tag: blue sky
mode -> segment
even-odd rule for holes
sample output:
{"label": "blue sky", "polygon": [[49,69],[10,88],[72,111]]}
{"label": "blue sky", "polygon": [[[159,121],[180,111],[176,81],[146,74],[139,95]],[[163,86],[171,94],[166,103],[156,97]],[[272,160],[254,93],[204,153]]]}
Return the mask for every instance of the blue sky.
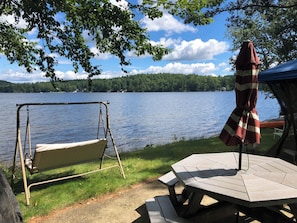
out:
{"label": "blue sky", "polygon": [[[213,23],[209,25],[195,27],[191,25],[186,25],[169,14],[164,13],[164,17],[153,21],[146,18],[141,18],[141,24],[147,28],[152,41],[156,43],[161,43],[172,50],[170,54],[166,55],[161,61],[153,61],[150,56],[135,57],[132,53],[127,53],[128,58],[131,60],[132,64],[124,69],[128,70],[128,75],[133,75],[141,73],[151,74],[156,73],[170,73],[208,75],[214,75],[221,76],[233,74],[229,62],[229,58],[235,54],[230,51],[231,43],[226,36],[226,16],[222,15],[216,16]],[[15,64],[11,64],[6,60],[4,55],[0,55],[0,79],[17,83],[27,82],[48,81],[41,72],[37,70],[32,73],[27,73],[23,67],[19,67]],[[118,58],[109,54],[99,54],[93,62],[97,65],[101,65],[102,73],[99,78],[109,78],[122,76],[127,74],[122,73]],[[56,57],[60,63],[57,67],[57,76],[65,80],[81,78],[86,78],[87,74],[80,72],[76,74],[74,73],[70,62],[63,58]],[[0,20],[6,20],[12,23],[13,19],[10,17],[1,17]],[[28,39],[34,38],[34,30]],[[91,49],[97,53],[96,48]],[[22,26],[22,22],[17,25]]]}

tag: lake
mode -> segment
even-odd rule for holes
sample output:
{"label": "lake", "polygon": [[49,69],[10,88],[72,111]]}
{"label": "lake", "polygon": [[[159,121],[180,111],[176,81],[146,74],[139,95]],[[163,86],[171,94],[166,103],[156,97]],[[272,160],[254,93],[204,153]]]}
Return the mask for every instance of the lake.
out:
{"label": "lake", "polygon": [[[22,94],[14,93],[0,93],[0,99],[2,108],[0,112],[1,127],[0,132],[0,162],[12,162],[16,138],[16,104],[43,102],[74,102],[97,101],[110,101],[109,112],[111,128],[119,152],[129,151],[142,148],[148,145],[164,144],[183,139],[193,139],[213,136],[219,134],[230,114],[235,106],[235,96],[234,92],[172,92],[168,93],[26,93]],[[65,106],[58,106],[59,108],[44,109],[36,111],[30,108],[30,120],[38,127],[31,130],[33,147],[36,143],[47,143],[62,142],[67,140],[78,141],[95,138],[98,119],[98,109],[91,108],[67,110]],[[279,117],[279,105],[276,99],[266,98],[264,92],[259,92],[257,110],[259,114],[260,120],[265,120]],[[21,118],[24,123],[26,118],[24,113]]]}

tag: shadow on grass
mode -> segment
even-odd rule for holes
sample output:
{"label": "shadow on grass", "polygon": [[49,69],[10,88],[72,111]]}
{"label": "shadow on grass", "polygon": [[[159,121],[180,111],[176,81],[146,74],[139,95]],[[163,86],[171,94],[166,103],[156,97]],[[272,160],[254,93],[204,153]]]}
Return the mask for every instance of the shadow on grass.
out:
{"label": "shadow on grass", "polygon": [[[69,170],[59,173],[37,173],[33,175],[27,177],[27,181],[28,185],[39,182],[47,180],[52,180],[58,178],[67,177],[67,176],[75,174],[75,170]],[[45,189],[54,185],[64,184],[66,182],[72,181],[78,182],[78,183],[84,179],[83,175],[75,178],[61,180],[59,181],[51,182],[34,186],[30,187],[35,189],[33,191],[37,191]],[[12,188],[15,194],[19,194],[23,192],[24,191],[23,180],[21,177],[19,177],[13,181]],[[19,175],[21,174],[16,174]]]}

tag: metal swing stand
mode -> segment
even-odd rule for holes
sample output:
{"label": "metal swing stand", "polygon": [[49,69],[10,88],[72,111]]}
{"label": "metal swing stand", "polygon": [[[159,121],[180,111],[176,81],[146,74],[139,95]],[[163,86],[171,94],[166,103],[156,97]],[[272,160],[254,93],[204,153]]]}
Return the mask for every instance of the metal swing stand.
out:
{"label": "metal swing stand", "polygon": [[[13,184],[15,173],[17,157],[17,153],[19,153],[23,181],[26,200],[26,204],[29,205],[30,193],[30,188],[34,186],[69,179],[82,176],[115,167],[118,167],[123,178],[125,178],[125,174],[123,169],[118,151],[111,131],[108,110],[108,106],[109,102],[71,102],[67,103],[35,103],[17,104],[17,132],[14,157],[13,161],[11,185]],[[26,136],[25,139],[28,137],[30,153],[29,157],[25,157],[23,151],[25,148],[26,142],[23,147],[21,141],[20,114],[22,107],[27,106],[27,115],[29,106],[36,106],[69,105],[84,105],[87,104],[100,104],[100,110],[98,126],[97,139],[73,143],[49,144],[40,144],[40,148],[36,145],[34,156],[31,153],[31,146],[30,127],[29,116],[27,116]],[[28,185],[27,174],[26,169],[32,174],[39,172],[73,165],[93,161],[99,159],[100,164],[100,168],[90,171],[78,174],[61,177],[32,183]],[[105,156],[106,158],[105,152],[108,134],[111,140],[117,161],[117,165],[109,166],[102,168],[102,163]],[[102,114],[101,105],[104,105],[105,109],[105,119],[106,123],[104,127],[104,138],[99,138],[100,117]]]}

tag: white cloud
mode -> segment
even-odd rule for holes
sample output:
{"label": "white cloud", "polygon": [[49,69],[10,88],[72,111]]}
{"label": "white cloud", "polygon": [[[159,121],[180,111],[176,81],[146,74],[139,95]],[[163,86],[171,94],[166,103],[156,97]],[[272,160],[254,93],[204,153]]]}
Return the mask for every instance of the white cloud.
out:
{"label": "white cloud", "polygon": [[223,62],[219,64],[219,67],[225,67],[229,65],[225,62]]}
{"label": "white cloud", "polygon": [[125,73],[122,71],[103,71],[101,74],[93,77],[95,79],[107,79],[119,77],[127,75],[127,73]]}
{"label": "white cloud", "polygon": [[[151,66],[145,69],[133,69],[131,72],[127,73],[131,75],[142,74],[142,73],[149,74],[166,73],[179,74],[192,74],[217,76],[218,75],[223,76],[229,74],[227,66],[224,70],[224,67],[219,65],[216,66],[214,63],[195,63],[191,64],[175,63],[169,63],[164,66]],[[1,79],[7,81],[16,83],[33,82],[40,82],[49,81],[49,78],[46,78],[43,73],[39,71],[35,71],[32,73],[28,73],[23,69],[21,68],[16,70],[14,69],[6,70],[1,72]],[[56,76],[64,80],[87,79],[88,74],[84,72],[78,73],[70,70],[65,72],[58,70],[56,72]],[[119,70],[117,71],[103,71],[101,75],[95,76],[92,78],[97,79],[104,79],[120,77],[128,74],[121,71]]]}
{"label": "white cloud", "polygon": [[71,65],[72,67],[72,62],[70,60],[64,59],[58,59],[59,66],[60,65]]}
{"label": "white cloud", "polygon": [[[23,68],[18,68],[14,69],[10,69],[2,70],[1,73],[0,77],[1,80],[5,80],[9,82],[18,83],[24,83],[29,82],[27,83],[42,82],[46,82],[50,80],[49,78],[45,77],[45,74],[39,70],[36,70],[31,73],[25,72],[27,71]],[[64,80],[87,79],[88,74],[84,72],[80,73],[74,73],[76,72],[70,70],[65,72],[57,70],[56,73],[56,77],[60,78]]]}
{"label": "white cloud", "polygon": [[[227,73],[225,74],[228,75],[232,74],[232,68],[231,67],[227,67],[223,69],[223,72]],[[223,76],[223,75],[222,74],[222,76]]]}
{"label": "white cloud", "polygon": [[[179,38],[177,39],[171,38],[167,38],[161,37],[159,41],[155,41],[151,40],[150,43],[155,46],[157,45],[161,45],[166,48],[170,48],[174,45],[177,45],[183,40]],[[152,56],[148,54],[147,54],[139,56],[136,56],[135,51],[130,51],[126,53],[127,58],[128,57],[135,58],[147,58]]]}
{"label": "white cloud", "polygon": [[199,63],[191,64],[173,63],[169,63],[164,66],[150,66],[149,68],[141,70],[135,70],[135,69],[130,72],[130,74],[134,74],[145,73],[149,74],[164,73],[188,74],[208,75],[214,75],[214,71],[217,69],[213,63]]}
{"label": "white cloud", "polygon": [[232,65],[226,62],[223,62],[218,64],[218,69],[223,72],[226,74],[220,74],[221,76],[228,75],[232,74]]}
{"label": "white cloud", "polygon": [[90,49],[93,54],[94,52],[95,56],[96,54],[95,59],[102,60],[106,60],[111,58],[113,56],[109,53],[100,53],[98,49],[95,47],[91,47],[91,49]]}
{"label": "white cloud", "polygon": [[12,15],[1,15],[0,17],[0,21],[2,22],[6,22],[12,25],[13,25],[18,28],[26,28],[27,24],[25,21],[26,20],[23,20],[20,16],[20,19],[18,23],[16,22],[14,16]]}
{"label": "white cloud", "polygon": [[43,75],[40,71],[35,71],[31,73],[26,72],[25,69],[21,68],[16,68],[18,69],[11,69],[5,70],[1,72],[1,80],[5,80],[11,82],[19,83],[28,82],[35,82],[48,81],[48,79],[44,77],[44,73]]}
{"label": "white cloud", "polygon": [[152,20],[147,17],[144,17],[141,21],[147,29],[149,32],[153,32],[164,31],[168,33],[168,34],[175,33],[180,33],[189,31],[190,32],[194,32],[198,30],[189,25],[187,25],[179,21],[171,15],[165,12],[161,18],[159,18]]}
{"label": "white cloud", "polygon": [[[189,41],[182,40],[181,38],[176,39],[170,38],[160,38],[160,41],[151,41],[154,46],[159,44],[170,49],[172,51],[163,57],[163,60],[173,61],[177,61],[184,60],[182,61],[205,60],[213,60],[215,56],[227,52],[229,47],[227,42],[215,40],[216,39],[210,39],[204,43],[201,39],[196,39]],[[127,55],[129,57],[137,57],[133,52],[128,52]],[[137,58],[143,58],[152,57],[149,55],[144,55]]]}
{"label": "white cloud", "polygon": [[280,64],[277,62],[275,62],[273,63],[268,67],[271,68],[272,68]]}
{"label": "white cloud", "polygon": [[185,41],[185,40],[178,44],[174,45],[171,53],[165,56],[164,57],[165,60],[211,60],[217,55],[226,52],[228,49],[228,44],[225,42],[220,42],[214,39],[210,39],[206,42],[204,42],[200,39],[194,39],[196,40],[189,41]]}
{"label": "white cloud", "polygon": [[[38,31],[38,29],[36,28],[34,28],[30,31],[26,33],[30,36],[36,36]],[[38,39],[34,40],[30,40],[33,41],[37,42],[40,40]]]}
{"label": "white cloud", "polygon": [[151,40],[152,45],[156,45],[160,44],[165,47],[172,47],[172,46],[180,44],[182,41],[182,39],[180,38],[175,39],[173,38],[166,38],[162,37],[158,42],[152,41]]}
{"label": "white cloud", "polygon": [[56,75],[59,79],[60,78],[64,80],[68,80],[83,79],[87,79],[88,74],[83,72],[84,73],[76,73],[73,71],[68,71],[64,72],[60,71],[56,71]]}
{"label": "white cloud", "polygon": [[111,3],[112,4],[119,7],[120,8],[124,10],[127,9],[128,5],[128,2],[124,0],[112,0],[110,1]]}

